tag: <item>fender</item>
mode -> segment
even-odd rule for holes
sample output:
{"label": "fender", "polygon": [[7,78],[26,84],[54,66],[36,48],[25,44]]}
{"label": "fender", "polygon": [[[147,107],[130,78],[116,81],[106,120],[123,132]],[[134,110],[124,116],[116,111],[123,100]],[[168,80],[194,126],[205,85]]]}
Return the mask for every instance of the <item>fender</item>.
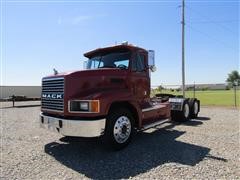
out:
{"label": "fender", "polygon": [[113,91],[113,90],[102,91],[97,93],[92,96],[93,99],[99,99],[101,104],[101,109],[102,113],[104,113],[107,117],[107,115],[109,112],[110,108],[113,103],[119,103],[123,102],[126,103],[126,102],[130,104],[130,105],[134,107],[137,112],[138,118],[139,118],[139,122],[141,122],[142,113],[138,103],[137,102],[134,96],[128,91],[130,90],[124,89],[119,89],[121,90],[117,90],[114,94]]}

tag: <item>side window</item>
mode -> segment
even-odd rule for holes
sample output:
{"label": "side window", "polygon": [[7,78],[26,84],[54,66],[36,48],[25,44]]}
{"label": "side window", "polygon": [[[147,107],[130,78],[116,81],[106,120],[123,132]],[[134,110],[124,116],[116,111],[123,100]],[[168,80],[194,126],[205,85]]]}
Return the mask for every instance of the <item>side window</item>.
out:
{"label": "side window", "polygon": [[138,54],[138,60],[137,64],[138,68],[137,66],[138,71],[142,72],[142,70],[143,72],[145,68],[144,55],[142,54]]}
{"label": "side window", "polygon": [[137,62],[138,60],[137,55],[136,53],[134,59],[133,57],[132,66],[132,71],[137,71]]}
{"label": "side window", "polygon": [[141,72],[144,71],[145,67],[145,65],[144,58],[145,58],[143,54],[137,54],[139,53],[135,54],[135,57],[132,63],[132,70],[137,72]]}
{"label": "side window", "polygon": [[142,65],[143,63],[144,70],[147,66],[146,65],[146,56],[144,54],[140,54]]}

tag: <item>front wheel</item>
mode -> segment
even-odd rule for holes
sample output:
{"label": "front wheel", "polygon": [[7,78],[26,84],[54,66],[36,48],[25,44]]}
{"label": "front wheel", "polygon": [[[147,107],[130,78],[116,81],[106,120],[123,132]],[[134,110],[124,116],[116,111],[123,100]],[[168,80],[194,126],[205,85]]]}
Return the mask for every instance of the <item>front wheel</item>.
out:
{"label": "front wheel", "polygon": [[105,141],[107,144],[107,146],[111,146],[114,149],[118,150],[123,148],[128,145],[131,140],[131,139],[133,132],[133,118],[131,114],[128,110],[123,108],[118,108],[120,109],[112,109],[107,118],[106,126],[104,136]]}

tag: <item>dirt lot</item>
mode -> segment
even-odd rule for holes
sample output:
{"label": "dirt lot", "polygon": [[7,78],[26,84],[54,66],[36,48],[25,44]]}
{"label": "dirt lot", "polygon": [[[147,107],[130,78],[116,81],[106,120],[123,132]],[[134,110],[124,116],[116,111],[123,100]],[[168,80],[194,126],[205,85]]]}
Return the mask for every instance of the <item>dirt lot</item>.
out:
{"label": "dirt lot", "polygon": [[127,148],[121,151],[116,152],[112,152],[103,148],[101,140],[96,138],[92,139],[68,139],[54,133],[39,128],[38,117],[40,111],[40,107],[35,105],[40,102],[27,102],[21,103],[19,102],[15,104],[19,107],[11,108],[11,103],[2,103],[2,108],[0,109],[1,119],[1,165],[0,163],[1,172],[0,179],[78,179],[82,178],[105,179],[133,178],[162,179],[182,178],[209,179],[221,178],[222,179],[240,179],[239,123],[239,110],[207,107],[202,108],[199,119],[192,120],[183,124],[179,124],[168,122],[157,128],[146,131],[138,134]]}

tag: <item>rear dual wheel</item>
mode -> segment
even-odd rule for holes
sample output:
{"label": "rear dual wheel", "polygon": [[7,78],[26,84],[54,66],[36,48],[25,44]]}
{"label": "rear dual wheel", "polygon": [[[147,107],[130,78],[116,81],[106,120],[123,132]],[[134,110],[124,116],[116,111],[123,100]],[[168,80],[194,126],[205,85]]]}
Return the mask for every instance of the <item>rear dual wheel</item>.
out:
{"label": "rear dual wheel", "polygon": [[196,99],[190,99],[189,102],[190,108],[191,106],[190,113],[190,117],[193,118],[197,118],[198,116],[198,115],[200,108],[200,103],[199,105],[200,102]]}
{"label": "rear dual wheel", "polygon": [[191,118],[197,118],[198,116],[198,115],[200,108],[200,104],[199,100],[195,99],[196,98],[193,98],[189,99],[185,99],[182,106],[182,110],[180,111],[173,111],[171,112],[172,120],[180,122],[184,122],[190,119]]}
{"label": "rear dual wheel", "polygon": [[182,110],[180,111],[173,111],[171,112],[172,120],[175,121],[180,122],[184,122],[188,120],[189,120],[190,116],[190,106],[188,100],[186,100],[188,99],[184,100],[182,107]]}

